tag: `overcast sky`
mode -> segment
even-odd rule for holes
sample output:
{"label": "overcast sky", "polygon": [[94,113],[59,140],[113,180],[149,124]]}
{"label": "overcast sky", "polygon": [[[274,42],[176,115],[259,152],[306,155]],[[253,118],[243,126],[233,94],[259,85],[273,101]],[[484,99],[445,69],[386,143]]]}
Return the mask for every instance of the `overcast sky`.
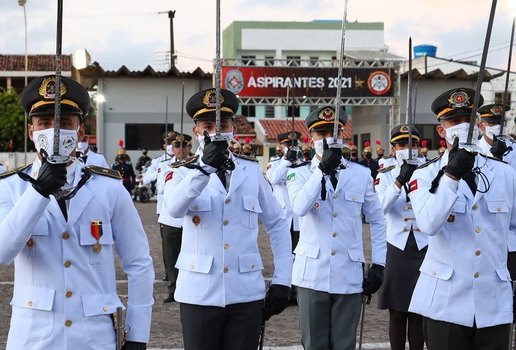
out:
{"label": "overcast sky", "polygon": [[[178,55],[177,66],[181,71],[191,71],[199,66],[205,71],[212,71],[211,61],[215,54],[215,0],[64,0],[63,54],[70,54],[77,49],[86,48],[90,53],[93,61],[97,61],[105,69],[112,70],[124,65],[131,69],[140,70],[151,64],[156,70],[168,70],[167,52],[170,48],[170,24],[167,13],[159,14],[160,11],[176,10],[174,25],[175,49]],[[385,22],[385,43],[391,53],[407,57],[408,36],[412,36],[413,45],[426,44],[437,45],[437,57],[479,61],[484,42],[491,3],[491,0],[348,0],[348,21],[371,22]],[[221,28],[225,29],[232,21],[310,21],[318,19],[342,20],[344,0],[221,0]],[[28,42],[28,54],[55,54],[57,0],[27,0]],[[18,0],[0,0],[0,54],[24,54],[24,26],[23,9],[18,4]],[[487,66],[506,70],[514,0],[498,0]],[[516,59],[512,59],[512,71],[516,70]]]}

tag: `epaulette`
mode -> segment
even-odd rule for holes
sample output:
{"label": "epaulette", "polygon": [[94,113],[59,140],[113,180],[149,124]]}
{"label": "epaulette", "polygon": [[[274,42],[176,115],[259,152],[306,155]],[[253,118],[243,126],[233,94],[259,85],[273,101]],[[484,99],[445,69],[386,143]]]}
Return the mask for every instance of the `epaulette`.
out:
{"label": "epaulette", "polygon": [[439,160],[442,156],[443,155],[440,155],[436,157],[419,166],[418,169],[426,167],[431,164],[434,163]]}
{"label": "epaulette", "polygon": [[250,161],[257,162],[259,161],[255,158],[240,154],[232,154],[237,158],[244,159]]}
{"label": "epaulette", "polygon": [[12,175],[17,173],[19,171],[23,171],[30,167],[33,164],[28,164],[10,171],[6,172],[0,174],[0,179],[3,179],[8,177]]}
{"label": "epaulette", "polygon": [[395,157],[393,155],[389,155],[387,156],[383,156],[382,159],[390,159]]}
{"label": "epaulette", "polygon": [[169,164],[170,168],[177,168],[196,162],[199,157],[199,155],[194,155],[181,160],[177,161],[173,163]]}
{"label": "epaulette", "polygon": [[491,156],[483,155],[481,156],[484,156],[489,159],[501,162],[507,164],[509,163],[507,162]]}
{"label": "epaulette", "polygon": [[391,165],[393,166],[389,166],[385,168],[383,168],[378,170],[378,173],[384,173],[390,171],[396,167],[395,165]]}
{"label": "epaulette", "polygon": [[306,162],[302,162],[297,164],[293,164],[287,167],[292,168],[297,168],[303,166],[308,165],[312,162],[310,161],[304,161]]}
{"label": "epaulette", "polygon": [[93,165],[91,165],[84,168],[94,174],[105,176],[117,179],[122,179],[121,175],[120,175],[119,171],[112,169],[102,167]]}

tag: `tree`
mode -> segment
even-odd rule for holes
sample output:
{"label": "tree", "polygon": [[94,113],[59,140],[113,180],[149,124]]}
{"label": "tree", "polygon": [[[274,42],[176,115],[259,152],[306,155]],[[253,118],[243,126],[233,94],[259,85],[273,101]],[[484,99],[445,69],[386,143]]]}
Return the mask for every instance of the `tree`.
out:
{"label": "tree", "polygon": [[19,99],[18,95],[14,89],[5,90],[4,88],[0,88],[0,152],[10,151],[14,144],[14,151],[24,151],[24,112]]}

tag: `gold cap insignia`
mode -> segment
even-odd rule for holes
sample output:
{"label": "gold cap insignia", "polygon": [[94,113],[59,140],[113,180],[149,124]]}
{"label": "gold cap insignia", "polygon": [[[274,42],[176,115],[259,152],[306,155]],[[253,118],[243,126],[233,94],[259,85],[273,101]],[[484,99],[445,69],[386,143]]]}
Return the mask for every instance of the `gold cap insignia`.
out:
{"label": "gold cap insignia", "polygon": [[468,94],[462,91],[457,91],[452,94],[448,100],[450,107],[454,108],[458,108],[467,107],[469,104],[470,96],[469,98]]}
{"label": "gold cap insignia", "polygon": [[399,131],[400,132],[404,133],[408,133],[409,131],[409,126],[407,125],[401,125]]}
{"label": "gold cap insignia", "polygon": [[[55,77],[52,76],[47,78],[42,81],[40,86],[39,89],[39,95],[43,97],[45,99],[55,99],[56,93],[56,81]],[[60,95],[62,96],[66,94],[67,90],[66,85],[62,82],[61,81],[60,91]]]}
{"label": "gold cap insignia", "polygon": [[[202,101],[205,106],[213,108],[216,108],[216,90],[207,90],[205,94]],[[222,105],[224,101],[223,95],[221,94],[219,94],[220,104]]]}
{"label": "gold cap insignia", "polygon": [[326,121],[330,121],[335,119],[335,114],[333,110],[331,108],[327,107],[319,112],[318,118]]}
{"label": "gold cap insignia", "polygon": [[490,110],[493,115],[502,115],[503,111],[503,107],[500,105],[494,105]]}

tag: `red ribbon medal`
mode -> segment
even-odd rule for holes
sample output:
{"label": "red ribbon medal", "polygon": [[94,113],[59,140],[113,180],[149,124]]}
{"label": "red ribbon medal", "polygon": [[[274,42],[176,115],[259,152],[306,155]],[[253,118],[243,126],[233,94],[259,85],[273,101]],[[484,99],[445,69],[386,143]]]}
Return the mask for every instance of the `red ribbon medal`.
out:
{"label": "red ribbon medal", "polygon": [[97,242],[93,247],[93,251],[98,254],[101,250],[101,246],[99,242],[99,241],[103,234],[102,223],[102,221],[95,220],[97,221],[91,221],[91,235],[95,238]]}

